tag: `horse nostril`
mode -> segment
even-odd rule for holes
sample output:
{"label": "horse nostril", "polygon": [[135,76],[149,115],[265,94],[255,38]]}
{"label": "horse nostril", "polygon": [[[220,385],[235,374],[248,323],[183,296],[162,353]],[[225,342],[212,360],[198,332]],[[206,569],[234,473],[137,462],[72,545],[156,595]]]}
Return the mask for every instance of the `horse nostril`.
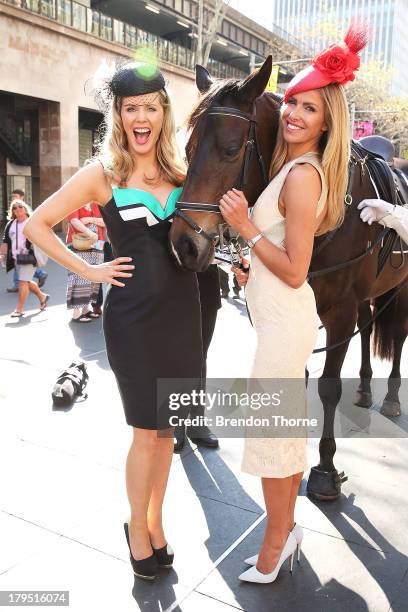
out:
{"label": "horse nostril", "polygon": [[186,235],[182,235],[179,240],[177,246],[177,250],[180,257],[183,258],[189,257],[190,258],[197,258],[198,254],[198,250],[196,245],[194,241],[190,236]]}

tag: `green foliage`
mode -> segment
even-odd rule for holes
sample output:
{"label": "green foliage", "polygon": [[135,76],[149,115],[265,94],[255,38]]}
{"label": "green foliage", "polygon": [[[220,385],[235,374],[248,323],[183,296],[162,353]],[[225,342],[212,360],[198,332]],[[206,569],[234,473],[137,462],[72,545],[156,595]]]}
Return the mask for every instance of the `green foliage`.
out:
{"label": "green foliage", "polygon": [[392,95],[391,90],[391,85],[396,73],[395,69],[391,67],[385,67],[382,62],[372,60],[362,65],[356,76],[355,80],[346,87],[347,97],[350,103],[354,103],[357,111],[377,111],[375,112],[356,112],[356,121],[374,121],[374,132],[390,139],[402,150],[408,148],[408,99],[400,96]]}

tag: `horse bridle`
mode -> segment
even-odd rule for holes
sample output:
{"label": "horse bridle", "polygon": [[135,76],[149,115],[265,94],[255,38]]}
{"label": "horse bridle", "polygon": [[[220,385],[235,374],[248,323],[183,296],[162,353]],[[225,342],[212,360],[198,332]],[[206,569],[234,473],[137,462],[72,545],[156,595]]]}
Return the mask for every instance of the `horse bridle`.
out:
{"label": "horse bridle", "polygon": [[[206,114],[206,116],[211,115],[233,116],[244,120],[250,123],[247,140],[245,147],[244,157],[239,176],[237,185],[237,189],[241,190],[246,185],[249,168],[253,150],[255,149],[265,187],[268,185],[268,177],[264,161],[260,150],[256,128],[257,124],[256,113],[256,106],[253,114],[242,111],[231,107],[223,106],[213,106]],[[221,215],[220,206],[216,203],[189,202],[179,201],[176,204],[175,216],[179,217],[186,222],[189,227],[212,243],[216,244],[218,240],[222,241],[223,237],[223,227],[228,224],[222,223],[217,225],[218,229],[218,233],[212,235],[207,232],[183,211],[206,212],[211,212]]]}

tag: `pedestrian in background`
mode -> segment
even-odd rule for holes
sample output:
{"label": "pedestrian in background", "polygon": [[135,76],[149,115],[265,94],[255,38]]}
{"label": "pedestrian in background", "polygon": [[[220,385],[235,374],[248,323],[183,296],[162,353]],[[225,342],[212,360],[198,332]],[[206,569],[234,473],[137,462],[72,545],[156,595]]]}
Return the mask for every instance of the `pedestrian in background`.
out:
{"label": "pedestrian in background", "polygon": [[[105,228],[104,237],[105,241],[103,247],[103,262],[106,263],[113,261],[114,257],[111,244]],[[100,282],[98,296],[96,302],[92,304],[93,313],[98,317],[102,315],[102,307],[104,298],[103,293],[103,284]]]}
{"label": "pedestrian in background", "polygon": [[1,260],[6,259],[6,271],[8,272],[13,269],[17,270],[18,280],[18,302],[16,308],[11,315],[12,317],[19,318],[23,316],[25,303],[30,292],[34,293],[40,301],[40,310],[44,310],[49,299],[49,295],[42,292],[33,279],[36,269],[36,263],[34,254],[31,244],[26,238],[24,234],[24,228],[30,215],[30,210],[27,204],[22,200],[14,200],[10,207],[7,218],[8,222],[6,226],[1,247]]}
{"label": "pedestrian in background", "polygon": [[[39,288],[42,288],[49,274],[40,268],[38,266],[35,271],[34,278],[37,279]],[[13,274],[13,286],[6,289],[8,293],[17,293],[19,290],[19,281],[17,269],[15,266]],[[25,196],[25,192],[20,189],[14,189],[11,196],[10,207],[14,200],[24,200]],[[28,207],[30,211],[30,213],[32,208]]]}
{"label": "pedestrian in background", "polygon": [[[218,268],[220,288],[221,290],[221,298],[228,298],[230,289],[229,282],[229,276],[230,276],[229,272],[223,269],[221,265],[219,265]],[[233,277],[233,289],[234,297],[238,298],[240,294],[240,286],[235,275]]]}
{"label": "pedestrian in background", "polygon": [[[90,202],[68,216],[68,230],[66,240],[68,247],[87,263],[91,265],[101,265],[104,261],[104,231],[105,225],[96,202]],[[78,323],[87,323],[101,315],[93,311],[92,305],[97,303],[102,284],[88,280],[69,270],[68,274],[67,297],[67,308],[72,311],[72,321]]]}

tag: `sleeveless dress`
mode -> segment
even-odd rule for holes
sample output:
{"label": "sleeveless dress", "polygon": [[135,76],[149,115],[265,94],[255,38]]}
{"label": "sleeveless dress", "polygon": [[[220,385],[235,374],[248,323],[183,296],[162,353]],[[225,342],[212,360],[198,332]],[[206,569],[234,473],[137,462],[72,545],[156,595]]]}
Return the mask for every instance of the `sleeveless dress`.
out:
{"label": "sleeveless dress", "polygon": [[161,379],[172,379],[172,391],[187,392],[196,386],[193,382],[200,379],[202,362],[201,314],[197,278],[196,274],[178,269],[169,250],[168,235],[177,200],[183,188],[176,188],[169,194],[164,210],[156,198],[146,191],[137,189],[112,187],[112,198],[105,206],[100,208],[115,257],[133,257],[133,277],[123,279],[125,287],[111,285],[108,291],[103,314],[103,326],[109,363],[115,375],[120,393],[127,423],[134,427],[154,430],[168,428],[168,404],[158,412],[159,393],[158,384]]}
{"label": "sleeveless dress", "polygon": [[[290,407],[290,416],[306,417],[306,402],[305,369],[307,361],[315,346],[319,323],[313,290],[306,280],[300,288],[292,288],[272,273],[253,252],[246,290],[246,298],[251,320],[257,335],[257,343],[249,383],[250,388],[258,390],[269,379],[272,387],[272,379],[293,379],[284,386],[291,391],[285,405]],[[261,477],[273,477],[282,478],[307,470],[306,431],[296,437],[278,437],[271,428],[263,438],[259,429],[246,432],[242,465],[242,471]],[[321,177],[322,189],[316,211],[316,217],[320,214],[327,198],[327,189],[317,153],[307,153],[285,164],[262,193],[253,207],[251,217],[258,229],[278,248],[285,250],[285,220],[278,208],[279,195],[289,172],[295,164],[309,163],[317,169]],[[283,402],[282,412],[286,407]]]}

